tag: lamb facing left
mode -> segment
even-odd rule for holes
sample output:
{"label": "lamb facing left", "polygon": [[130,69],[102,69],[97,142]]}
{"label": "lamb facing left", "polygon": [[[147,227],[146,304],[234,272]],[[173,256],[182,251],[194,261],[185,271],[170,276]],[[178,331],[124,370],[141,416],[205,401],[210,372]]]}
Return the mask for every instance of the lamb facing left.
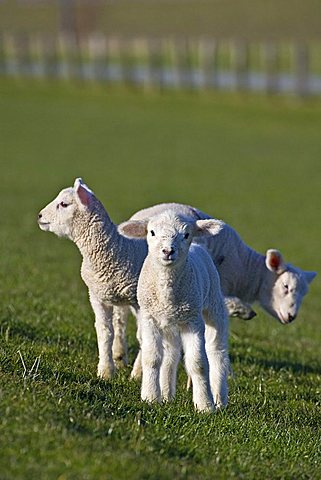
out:
{"label": "lamb facing left", "polygon": [[[41,230],[53,232],[60,237],[68,238],[76,244],[83,258],[81,269],[81,276],[88,288],[90,300],[95,316],[95,326],[97,335],[99,356],[98,371],[98,376],[108,380],[113,374],[115,369],[114,358],[126,363],[126,358],[123,358],[127,346],[118,343],[120,338],[127,342],[123,331],[114,337],[118,341],[113,344],[114,336],[114,330],[112,318],[113,312],[113,306],[121,306],[128,305],[134,308],[138,315],[139,310],[136,294],[138,277],[144,260],[147,254],[147,245],[145,241],[126,238],[120,234],[101,203],[90,189],[83,182],[81,178],[76,178],[73,187],[63,189],[54,200],[41,210],[38,216],[38,223]],[[126,322],[122,325],[118,320],[116,328],[126,328]]]}

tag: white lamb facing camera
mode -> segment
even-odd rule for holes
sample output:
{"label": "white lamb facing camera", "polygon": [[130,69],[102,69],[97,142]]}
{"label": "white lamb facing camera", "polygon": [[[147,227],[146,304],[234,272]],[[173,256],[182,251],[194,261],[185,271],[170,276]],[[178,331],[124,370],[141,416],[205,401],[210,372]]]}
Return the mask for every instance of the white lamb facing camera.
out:
{"label": "white lamb facing camera", "polygon": [[192,381],[193,389],[193,400],[196,410],[207,412],[226,405],[228,400],[228,391],[227,378],[229,370],[228,345],[228,320],[218,274],[211,257],[200,245],[191,244],[193,237],[209,234],[220,227],[220,222],[213,220],[194,220],[166,212],[148,221],[129,221],[122,224],[122,232],[130,237],[147,238],[149,250],[138,279],[137,296],[140,308],[140,333],[142,353],[142,383],[141,396],[143,400],[152,402],[172,399],[175,395],[177,370],[182,348],[184,353],[186,370]]}

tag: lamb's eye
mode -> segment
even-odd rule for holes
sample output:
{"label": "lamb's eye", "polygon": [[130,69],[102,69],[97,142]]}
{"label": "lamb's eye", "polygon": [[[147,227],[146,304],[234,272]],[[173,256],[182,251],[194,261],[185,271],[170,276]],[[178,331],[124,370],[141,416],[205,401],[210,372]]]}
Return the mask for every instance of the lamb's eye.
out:
{"label": "lamb's eye", "polygon": [[189,237],[189,233],[186,233],[184,236],[185,239],[188,239]]}
{"label": "lamb's eye", "polygon": [[287,284],[283,284],[283,286],[286,292],[287,292],[289,287],[288,286]]}
{"label": "lamb's eye", "polygon": [[65,203],[66,202],[61,201],[60,204],[61,207],[65,208],[69,205]]}
{"label": "lamb's eye", "polygon": [[155,236],[155,233],[152,229],[150,232],[151,236]]}

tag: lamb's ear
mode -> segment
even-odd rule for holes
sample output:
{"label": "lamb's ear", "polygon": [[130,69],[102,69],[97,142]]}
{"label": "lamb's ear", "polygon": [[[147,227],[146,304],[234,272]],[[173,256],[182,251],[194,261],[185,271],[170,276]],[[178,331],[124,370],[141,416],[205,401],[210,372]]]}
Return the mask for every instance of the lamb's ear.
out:
{"label": "lamb's ear", "polygon": [[146,238],[147,234],[147,229],[148,221],[141,221],[129,220],[118,225],[118,229],[119,233],[127,237],[132,238]]}
{"label": "lamb's ear", "polygon": [[285,271],[286,267],[283,258],[281,254],[278,250],[273,249],[269,249],[266,253],[266,257],[265,261],[266,265],[269,270],[278,274],[280,274]]}
{"label": "lamb's ear", "polygon": [[225,225],[223,221],[215,219],[206,219],[202,220],[197,220],[195,223],[195,230],[194,235],[195,237],[199,236],[208,235],[216,235],[223,229],[224,225]]}
{"label": "lamb's ear", "polygon": [[307,282],[310,284],[316,276],[317,274],[317,272],[307,271],[303,271],[304,276]]}
{"label": "lamb's ear", "polygon": [[81,178],[76,178],[75,182],[74,183],[74,190],[76,194],[76,198],[80,203],[82,206],[89,207],[92,202],[94,198],[94,194],[93,193],[89,188],[82,180]]}

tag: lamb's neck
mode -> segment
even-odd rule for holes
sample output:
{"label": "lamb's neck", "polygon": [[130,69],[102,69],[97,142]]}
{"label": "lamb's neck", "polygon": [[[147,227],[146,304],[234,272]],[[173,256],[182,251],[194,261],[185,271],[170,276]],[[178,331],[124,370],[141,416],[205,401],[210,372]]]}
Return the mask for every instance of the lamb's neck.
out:
{"label": "lamb's neck", "polygon": [[182,278],[186,279],[188,274],[189,265],[187,261],[182,265],[176,265],[162,266],[154,270],[154,280],[157,285],[157,289],[160,296],[165,297],[172,296],[179,288]]}
{"label": "lamb's neck", "polygon": [[249,303],[259,300],[261,286],[264,278],[265,266],[265,257],[249,247],[243,243],[243,251],[238,253],[242,263],[242,267],[243,267],[239,273],[241,278],[240,285],[241,291],[235,293],[237,294],[239,293],[240,298],[246,299]]}
{"label": "lamb's neck", "polygon": [[121,261],[123,245],[129,240],[119,234],[116,226],[110,219],[107,214],[103,215],[99,212],[80,219],[75,230],[74,241],[78,247],[85,261],[89,263],[95,271],[106,270],[111,263],[117,264]]}

